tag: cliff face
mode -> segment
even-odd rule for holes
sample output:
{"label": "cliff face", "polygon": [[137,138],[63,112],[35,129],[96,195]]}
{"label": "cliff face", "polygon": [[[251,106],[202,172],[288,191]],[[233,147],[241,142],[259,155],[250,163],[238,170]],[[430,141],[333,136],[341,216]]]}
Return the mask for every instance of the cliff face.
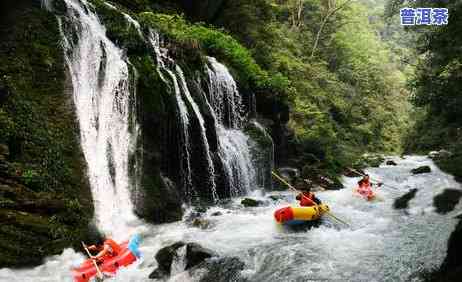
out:
{"label": "cliff face", "polygon": [[86,178],[86,168],[79,144],[79,134],[73,109],[71,93],[68,88],[57,22],[54,15],[42,9],[37,1],[3,1],[0,5],[0,195],[0,267],[11,266],[22,266],[39,263],[43,257],[61,252],[63,248],[78,243],[89,235],[89,222],[93,213],[93,208],[90,190]]}
{"label": "cliff face", "polygon": [[[258,185],[271,186],[270,164],[273,159],[273,142],[263,127],[254,121],[250,124],[246,117],[240,126],[240,117],[236,116],[225,122],[216,117],[218,113],[232,117],[233,111],[249,118],[255,117],[255,107],[268,109],[267,115],[276,117],[277,123],[267,122],[266,126],[283,127],[289,117],[273,113],[284,111],[276,99],[262,94],[273,87],[270,77],[256,65],[248,51],[230,36],[216,29],[188,23],[179,17],[143,12],[158,8],[163,11],[177,5],[161,3],[115,1],[125,6],[113,7],[100,0],[91,0],[92,8],[105,27],[107,37],[121,49],[129,67],[130,76],[136,89],[136,112],[130,113],[141,130],[134,155],[128,159],[132,199],[137,215],[151,222],[158,223],[180,220],[182,216],[181,205],[185,202],[201,203],[236,195]],[[80,134],[72,95],[73,91],[65,61],[57,16],[62,20],[64,31],[67,27],[65,2],[59,0],[51,1],[53,12],[45,11],[37,1],[18,0],[2,2],[0,16],[0,156],[0,268],[39,264],[44,257],[59,253],[62,249],[91,239],[94,230],[90,225],[94,210],[86,165],[79,139]],[[161,33],[165,62],[161,62],[149,37],[150,29]],[[210,106],[215,94],[222,95],[217,103],[226,105],[223,109]],[[188,117],[187,129],[181,118],[183,109]],[[128,14],[141,23],[140,28],[128,19]],[[266,164],[254,170],[252,161]],[[210,76],[213,71],[215,78],[212,84]],[[179,98],[186,105],[181,109]]]}

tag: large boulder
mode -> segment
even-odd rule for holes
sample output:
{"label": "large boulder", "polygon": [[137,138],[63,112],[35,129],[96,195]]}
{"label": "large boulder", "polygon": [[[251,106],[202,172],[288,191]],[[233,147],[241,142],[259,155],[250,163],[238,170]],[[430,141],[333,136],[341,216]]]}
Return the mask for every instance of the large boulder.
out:
{"label": "large boulder", "polygon": [[207,259],[213,257],[217,256],[217,254],[213,251],[209,249],[205,248],[200,245],[196,243],[189,243],[187,244],[186,255],[186,269],[189,269],[201,263]]}
{"label": "large boulder", "polygon": [[415,175],[418,174],[430,173],[431,172],[431,168],[428,166],[421,166],[417,168],[411,170],[411,173]]}
{"label": "large boulder", "polygon": [[167,277],[171,275],[172,267],[175,258],[183,254],[179,254],[179,250],[184,247],[186,248],[186,253],[184,254],[185,258],[179,258],[185,260],[185,270],[190,269],[198,265],[206,260],[206,259],[217,256],[215,252],[209,249],[203,247],[196,243],[185,243],[180,241],[173,244],[169,246],[165,247],[158,251],[155,257],[158,264],[158,268],[153,271],[149,276],[150,279],[162,279]]}
{"label": "large boulder", "polygon": [[415,189],[412,189],[407,193],[395,200],[393,207],[396,209],[407,209],[409,201],[414,198],[418,190],[418,189],[413,188]]}
{"label": "large boulder", "polygon": [[158,251],[156,255],[155,254],[155,258],[158,264],[158,268],[152,272],[149,276],[149,278],[153,279],[157,279],[161,278],[165,276],[169,276],[171,272],[171,269],[172,263],[174,259],[177,254],[177,250],[180,248],[185,246],[185,242],[177,242],[169,246],[165,247]]}
{"label": "large boulder", "polygon": [[462,252],[462,221],[459,222],[455,229],[451,235],[448,242],[447,254],[445,259],[439,270],[435,273],[433,273],[431,281],[444,282],[458,282],[462,276],[462,262],[460,259],[460,255]]}
{"label": "large boulder", "polygon": [[462,196],[462,192],[461,190],[451,189],[445,189],[442,193],[434,197],[433,202],[434,207],[436,207],[436,212],[440,213],[441,214],[445,214],[453,210],[458,203],[459,203],[460,199]]}
{"label": "large boulder", "polygon": [[143,189],[139,189],[133,196],[136,200],[137,205],[136,206],[135,211],[137,215],[149,221],[159,223],[179,221],[184,213],[181,206],[181,198],[180,193],[174,182],[157,171],[148,176],[146,175],[143,176],[144,181]]}

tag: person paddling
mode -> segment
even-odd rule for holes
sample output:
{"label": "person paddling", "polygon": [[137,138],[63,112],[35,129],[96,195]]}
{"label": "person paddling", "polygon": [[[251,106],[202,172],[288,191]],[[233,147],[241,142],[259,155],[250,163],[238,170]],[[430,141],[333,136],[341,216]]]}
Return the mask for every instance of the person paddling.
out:
{"label": "person paddling", "polygon": [[98,251],[98,254],[94,256],[91,256],[91,259],[99,261],[104,257],[107,256],[114,257],[118,255],[120,253],[121,249],[120,245],[118,244],[113,240],[109,238],[103,241],[99,240],[96,245],[92,245],[88,247],[87,246],[88,250],[93,251]]}
{"label": "person paddling", "polygon": [[[373,199],[374,197],[375,196],[373,190],[372,192],[372,187],[373,183],[371,183],[370,178],[371,177],[367,174],[363,176],[363,177],[359,182],[358,180],[358,185],[357,192],[368,199],[369,200]],[[383,184],[378,182],[377,187],[379,187]]]}
{"label": "person paddling", "polygon": [[298,200],[300,205],[300,206],[305,207],[313,206],[321,204],[321,202],[311,191],[311,187],[307,186],[305,186],[299,194],[296,196],[296,200]]}
{"label": "person paddling", "polygon": [[363,176],[363,177],[359,182],[358,180],[358,184],[361,188],[361,186],[366,187],[371,187],[370,176],[367,174]]}

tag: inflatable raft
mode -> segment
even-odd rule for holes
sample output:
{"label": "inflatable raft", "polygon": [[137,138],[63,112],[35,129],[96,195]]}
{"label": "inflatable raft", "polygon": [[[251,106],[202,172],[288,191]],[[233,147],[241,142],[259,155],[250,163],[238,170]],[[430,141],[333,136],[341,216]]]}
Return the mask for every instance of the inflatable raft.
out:
{"label": "inflatable raft", "polygon": [[[114,257],[110,256],[104,256],[98,264],[99,269],[104,275],[113,276],[115,275],[119,268],[128,266],[137,260],[140,256],[138,248],[140,241],[139,235],[134,235],[130,240],[120,244],[121,248],[121,253]],[[97,271],[95,266],[91,259],[87,259],[78,267],[72,270],[73,277],[75,282],[87,282],[91,279],[97,276]]]}
{"label": "inflatable raft", "polygon": [[325,213],[329,211],[329,207],[324,204],[319,204],[321,205],[306,207],[292,207],[292,206],[281,208],[275,211],[274,215],[276,222],[281,224],[288,225],[298,225],[303,224],[320,219]]}
{"label": "inflatable raft", "polygon": [[361,185],[354,190],[355,194],[362,197],[367,200],[370,201],[374,200],[376,198],[376,194],[373,191],[371,186],[369,185]]}

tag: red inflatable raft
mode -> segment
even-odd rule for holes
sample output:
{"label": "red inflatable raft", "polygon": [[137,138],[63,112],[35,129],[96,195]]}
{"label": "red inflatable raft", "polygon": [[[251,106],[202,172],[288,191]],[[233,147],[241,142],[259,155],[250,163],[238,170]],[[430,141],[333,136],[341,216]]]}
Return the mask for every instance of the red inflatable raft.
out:
{"label": "red inflatable raft", "polygon": [[361,196],[369,201],[370,201],[374,200],[376,196],[372,189],[371,185],[369,185],[363,184],[365,185],[361,185],[357,188],[356,188],[355,192]]}
{"label": "red inflatable raft", "polygon": [[[129,241],[120,244],[121,249],[121,253],[117,256],[113,257],[109,255],[102,258],[100,263],[97,264],[101,272],[106,275],[114,276],[119,268],[127,266],[131,264],[137,260],[137,258],[133,252],[129,248]],[[87,282],[94,277],[97,276],[97,271],[91,259],[86,259],[79,267],[72,270],[73,276],[75,282]]]}

